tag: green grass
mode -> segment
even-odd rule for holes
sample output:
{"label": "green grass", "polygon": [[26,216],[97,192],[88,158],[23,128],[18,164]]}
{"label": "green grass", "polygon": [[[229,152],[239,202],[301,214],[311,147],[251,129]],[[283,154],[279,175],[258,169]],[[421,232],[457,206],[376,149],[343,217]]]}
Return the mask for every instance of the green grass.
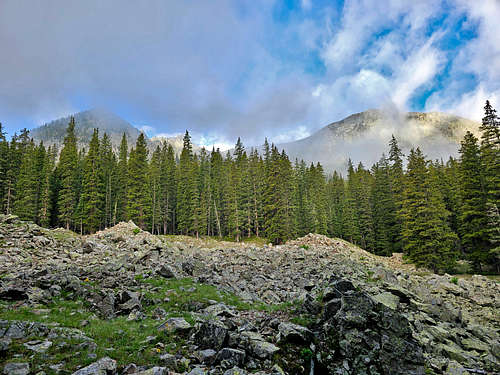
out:
{"label": "green grass", "polygon": [[[245,302],[235,295],[217,290],[214,286],[196,283],[190,278],[174,280],[159,278],[148,278],[138,275],[136,279],[144,290],[143,308],[146,318],[140,321],[127,321],[126,315],[108,320],[98,318],[83,300],[69,300],[69,295],[64,293],[47,305],[40,305],[35,308],[14,308],[11,303],[0,302],[0,319],[10,320],[33,321],[79,329],[87,336],[93,339],[97,346],[95,353],[98,358],[108,356],[117,360],[119,368],[133,362],[139,365],[160,365],[160,355],[166,353],[186,355],[185,337],[157,330],[160,321],[152,319],[151,314],[155,308],[162,307],[167,313],[167,317],[183,317],[193,325],[194,320],[189,310],[194,303],[200,303],[208,306],[210,299],[233,306],[238,310],[283,311],[295,311],[296,303],[287,303],[275,305]],[[77,347],[81,342],[64,339],[51,339],[53,346],[44,354],[34,354],[21,344],[26,341],[45,338],[30,337],[24,340],[14,340],[6,357],[16,361],[29,360],[33,372],[44,371],[49,374],[53,372],[48,366],[64,362],[63,372],[72,372],[95,361],[94,357],[89,357],[89,350]],[[300,324],[309,323],[306,317],[298,316],[295,321]],[[145,341],[150,336],[156,336],[154,340]],[[81,326],[84,320],[88,321],[87,325]],[[63,341],[67,344],[61,346]],[[165,302],[165,297],[170,298]],[[22,356],[14,357],[14,354]]]}
{"label": "green grass", "polygon": [[[195,283],[191,278],[176,279],[152,278],[145,278],[135,276],[137,280],[152,287],[144,296],[153,300],[161,300],[160,304],[155,304],[154,308],[161,307],[167,311],[176,311],[189,310],[190,305],[194,303],[203,303],[208,305],[210,300],[220,302],[234,307],[239,310],[277,311],[288,310],[295,304],[291,302],[271,305],[260,302],[250,302],[244,301],[239,297],[230,293],[219,291],[216,287],[206,284]],[[163,302],[165,297],[169,298],[169,302]]]}
{"label": "green grass", "polygon": [[76,233],[71,231],[62,229],[54,230],[50,230],[44,229],[43,231],[46,236],[55,239],[55,240],[64,242],[71,239],[77,238],[78,236]]}

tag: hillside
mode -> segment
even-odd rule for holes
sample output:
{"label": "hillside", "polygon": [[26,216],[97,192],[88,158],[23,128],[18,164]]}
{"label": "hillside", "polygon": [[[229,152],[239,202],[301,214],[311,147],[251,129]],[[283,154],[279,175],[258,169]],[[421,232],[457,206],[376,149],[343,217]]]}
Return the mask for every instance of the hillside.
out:
{"label": "hillside", "polygon": [[179,236],[155,236],[141,230],[130,221],[89,236],[80,236],[62,229],[48,230],[10,216],[0,216],[0,234],[3,250],[0,259],[0,359],[5,374],[51,373],[96,374],[152,374],[227,375],[380,374],[494,374],[500,371],[500,351],[499,332],[500,284],[481,276],[464,279],[432,274],[402,263],[399,254],[389,258],[375,256],[345,241],[312,234],[279,246],[224,242]]}
{"label": "hillside", "polygon": [[457,154],[459,144],[468,129],[477,135],[479,123],[453,115],[438,112],[426,113],[417,112],[401,113],[378,110],[369,110],[349,116],[340,121],[329,124],[307,138],[292,142],[278,145],[285,150],[292,161],[296,158],[305,160],[309,162],[321,162],[327,170],[345,170],[349,158],[354,161],[361,161],[368,167],[379,159],[382,153],[387,151],[387,146],[392,134],[394,134],[405,152],[412,147],[420,146],[430,159],[441,158],[447,159],[451,155]]}

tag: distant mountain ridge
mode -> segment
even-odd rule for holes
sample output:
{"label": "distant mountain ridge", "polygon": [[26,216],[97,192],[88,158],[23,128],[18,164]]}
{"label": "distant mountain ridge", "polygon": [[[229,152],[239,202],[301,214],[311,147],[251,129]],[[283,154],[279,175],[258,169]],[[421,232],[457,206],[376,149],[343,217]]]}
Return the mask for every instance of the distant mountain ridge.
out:
{"label": "distant mountain ridge", "polygon": [[388,142],[393,134],[398,140],[400,145],[406,153],[411,147],[420,147],[430,159],[442,158],[446,160],[451,155],[457,155],[459,144],[468,129],[477,136],[480,123],[454,115],[437,112],[406,112],[386,111],[375,109],[365,111],[351,115],[339,121],[329,124],[308,137],[296,141],[277,145],[279,149],[284,149],[291,159],[303,159],[309,162],[319,162],[330,172],[334,170],[345,171],[349,157],[355,163],[362,161],[367,168],[377,161],[383,153],[388,151]]}
{"label": "distant mountain ridge", "polygon": [[[51,145],[56,145],[60,151],[62,147],[68,124],[72,116],[75,118],[75,132],[80,149],[88,146],[92,136],[94,128],[98,128],[101,136],[105,133],[109,136],[113,149],[117,152],[124,132],[128,142],[129,148],[133,147],[141,131],[125,120],[112,112],[102,109],[90,109],[92,110],[83,111],[76,114],[55,120],[33,129],[29,132],[37,144],[42,141],[46,146]],[[154,137],[150,138],[146,136],[146,140],[151,153],[163,140],[171,144],[176,154],[181,152],[183,144],[183,136],[180,135],[172,137]],[[194,144],[193,148],[195,151],[200,148]]]}
{"label": "distant mountain ridge", "polygon": [[[412,147],[420,146],[430,159],[442,158],[446,160],[451,155],[457,155],[459,145],[467,129],[478,135],[479,123],[454,115],[437,112],[400,112],[371,109],[366,111],[354,114],[324,127],[308,137],[292,142],[277,145],[280,150],[284,149],[292,161],[302,159],[308,162],[320,162],[327,172],[345,171],[349,157],[355,163],[362,162],[367,167],[376,162],[384,152],[387,153],[389,139],[394,133],[405,153]],[[133,146],[141,131],[122,118],[108,111],[100,109],[94,109],[74,114],[79,148],[87,147],[94,128],[99,128],[101,136],[106,132],[110,138],[114,151],[118,150],[123,133],[127,136],[129,147]],[[45,145],[56,145],[61,149],[70,116],[58,119],[32,130],[31,135],[36,142],[43,141]],[[146,137],[148,147],[151,152],[164,141],[171,143],[177,155],[181,152],[183,145],[183,134],[172,137]],[[193,145],[193,152],[199,152],[201,146]]]}

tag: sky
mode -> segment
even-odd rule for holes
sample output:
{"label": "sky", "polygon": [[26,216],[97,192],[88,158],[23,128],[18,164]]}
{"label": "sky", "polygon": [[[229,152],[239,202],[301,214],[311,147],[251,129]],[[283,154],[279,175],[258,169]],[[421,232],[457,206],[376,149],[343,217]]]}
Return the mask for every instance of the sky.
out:
{"label": "sky", "polygon": [[494,106],[500,106],[500,0],[329,0],[276,1],[272,0],[145,0],[46,0],[0,0],[0,120],[9,134],[25,127],[32,128],[54,119],[94,107],[102,107],[114,112],[151,136],[177,134],[189,130],[197,144],[231,147],[239,135],[246,145],[261,144],[266,137],[275,144],[306,137],[329,123],[370,108],[388,108],[403,111],[444,111],[480,121],[485,100],[490,99]]}

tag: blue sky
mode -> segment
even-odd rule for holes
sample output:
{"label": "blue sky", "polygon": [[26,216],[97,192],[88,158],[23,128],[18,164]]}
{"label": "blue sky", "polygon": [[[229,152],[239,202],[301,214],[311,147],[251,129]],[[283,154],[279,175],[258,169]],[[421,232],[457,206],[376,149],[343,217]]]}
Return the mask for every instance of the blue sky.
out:
{"label": "blue sky", "polygon": [[198,143],[231,146],[240,135],[246,144],[259,144],[266,137],[275,142],[285,142],[306,136],[329,123],[368,108],[387,108],[403,111],[444,111],[479,120],[487,97],[497,106],[500,100],[500,2],[496,0],[418,0],[284,1],[262,0],[165,1],[99,0],[34,2],[27,0],[1,0],[0,9],[0,119],[9,133],[38,125],[56,118],[93,107],[105,107],[146,131],[148,135],[177,134],[189,129]]}

